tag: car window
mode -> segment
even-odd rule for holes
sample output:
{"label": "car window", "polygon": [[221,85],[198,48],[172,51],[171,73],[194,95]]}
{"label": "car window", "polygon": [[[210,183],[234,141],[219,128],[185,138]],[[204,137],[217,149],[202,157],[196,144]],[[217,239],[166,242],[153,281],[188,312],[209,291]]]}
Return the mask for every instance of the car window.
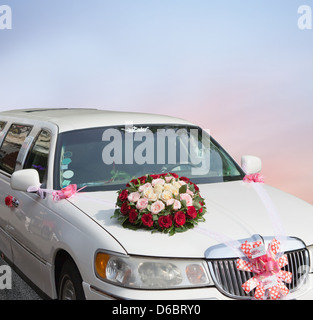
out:
{"label": "car window", "polygon": [[6,122],[0,121],[0,133],[2,131],[6,124]]}
{"label": "car window", "polygon": [[70,184],[75,184],[79,187],[86,187],[83,191],[104,190],[117,190],[123,187],[128,181],[146,174],[156,174],[173,172],[181,176],[190,178],[195,183],[199,184],[239,180],[243,179],[244,173],[219,144],[209,135],[198,127],[192,126],[169,124],[148,124],[129,128],[124,126],[94,128],[65,132],[59,135],[56,153],[54,184],[56,189],[63,188]]}
{"label": "car window", "polygon": [[32,128],[32,126],[21,125],[17,124],[12,124],[7,133],[0,150],[0,169],[10,174],[14,172],[16,161],[19,152],[25,139],[29,134]]}
{"label": "car window", "polygon": [[49,131],[45,130],[42,130],[39,134],[32,147],[25,162],[24,168],[32,168],[37,170],[39,174],[40,179],[40,183],[44,181],[47,170],[49,150],[50,146],[50,136],[51,138]]}
{"label": "car window", "polygon": [[0,121],[0,148],[1,146],[5,136],[6,132],[4,131],[3,130],[6,124],[6,122]]}

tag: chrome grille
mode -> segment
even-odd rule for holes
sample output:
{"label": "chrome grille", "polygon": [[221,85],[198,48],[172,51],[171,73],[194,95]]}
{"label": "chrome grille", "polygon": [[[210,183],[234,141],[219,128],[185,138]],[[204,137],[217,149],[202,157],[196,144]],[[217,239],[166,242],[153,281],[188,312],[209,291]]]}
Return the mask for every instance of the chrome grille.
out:
{"label": "chrome grille", "polygon": [[[249,294],[245,293],[241,286],[245,282],[254,276],[254,273],[250,272],[241,271],[236,268],[236,264],[237,258],[232,258],[230,259],[225,259],[221,260],[217,259],[208,260],[208,265],[213,279],[217,288],[224,294],[233,298],[238,298],[242,299],[246,298],[250,298],[254,296],[254,289]],[[281,269],[292,273],[292,282],[286,285],[291,292],[297,290],[302,284],[308,273],[310,263],[309,258],[309,252],[305,249],[288,252],[286,254],[288,258],[288,265]]]}

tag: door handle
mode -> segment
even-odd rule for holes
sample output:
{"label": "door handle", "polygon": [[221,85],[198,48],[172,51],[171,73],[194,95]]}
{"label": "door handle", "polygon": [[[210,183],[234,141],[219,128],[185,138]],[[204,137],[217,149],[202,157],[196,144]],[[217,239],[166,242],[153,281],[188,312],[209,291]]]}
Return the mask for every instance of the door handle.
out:
{"label": "door handle", "polygon": [[12,204],[16,209],[19,205],[19,200],[15,198],[13,198],[12,200]]}

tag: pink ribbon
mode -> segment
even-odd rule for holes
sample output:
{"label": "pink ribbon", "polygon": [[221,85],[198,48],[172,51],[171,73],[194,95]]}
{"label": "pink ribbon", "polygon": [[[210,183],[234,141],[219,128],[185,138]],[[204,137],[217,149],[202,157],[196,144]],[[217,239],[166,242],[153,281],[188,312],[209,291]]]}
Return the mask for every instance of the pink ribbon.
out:
{"label": "pink ribbon", "polygon": [[58,191],[54,191],[52,192],[53,200],[59,200],[66,199],[71,197],[76,193],[85,188],[85,186],[77,190],[77,186],[76,184],[72,184]]}
{"label": "pink ribbon", "polygon": [[247,183],[251,182],[264,183],[264,177],[259,173],[254,174],[246,175],[243,179],[244,182],[249,182]]}
{"label": "pink ribbon", "polygon": [[75,184],[71,184],[66,187],[61,189],[62,190],[43,189],[38,186],[30,186],[27,190],[27,192],[37,192],[38,195],[42,198],[44,198],[45,193],[52,194],[53,198],[53,200],[58,201],[60,200],[69,198],[86,187],[86,186],[83,187],[77,190],[77,185]]}
{"label": "pink ribbon", "polygon": [[263,269],[267,272],[278,273],[280,270],[279,266],[277,261],[276,261],[271,258],[269,259],[272,259],[264,264]]}
{"label": "pink ribbon", "polygon": [[40,184],[39,186],[31,186],[27,188],[27,192],[32,193],[36,193],[43,199],[45,197],[45,193],[51,193],[54,191],[50,189],[44,189],[40,188]]}

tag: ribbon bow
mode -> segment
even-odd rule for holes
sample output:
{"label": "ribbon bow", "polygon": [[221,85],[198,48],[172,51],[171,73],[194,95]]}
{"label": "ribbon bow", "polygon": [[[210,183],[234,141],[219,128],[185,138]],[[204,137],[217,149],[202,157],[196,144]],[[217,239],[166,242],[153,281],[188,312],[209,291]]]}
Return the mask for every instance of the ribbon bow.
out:
{"label": "ribbon bow", "polygon": [[241,249],[245,254],[249,261],[241,259],[237,259],[237,269],[244,271],[247,271],[255,273],[253,277],[247,281],[242,286],[243,290],[247,293],[256,288],[254,297],[259,300],[263,300],[266,299],[266,290],[271,300],[276,300],[288,294],[289,290],[283,282],[291,283],[292,276],[291,272],[280,270],[288,264],[288,259],[285,254],[278,258],[276,256],[280,247],[280,242],[274,238],[269,245],[266,252],[262,241],[258,241],[251,243],[245,242],[241,245]]}
{"label": "ribbon bow", "polygon": [[62,190],[54,191],[52,192],[53,200],[60,200],[69,198],[82,189],[77,190],[77,185],[75,184],[71,184],[66,187],[61,189]]}
{"label": "ribbon bow", "polygon": [[260,183],[264,183],[264,178],[261,174],[257,173],[255,174],[245,175],[245,177],[243,179],[244,182],[248,182],[249,183],[253,182]]}
{"label": "ribbon bow", "polygon": [[85,186],[77,190],[77,186],[76,184],[72,184],[60,190],[43,189],[39,187],[41,186],[30,186],[27,190],[27,192],[37,192],[40,197],[43,198],[44,198],[44,194],[47,193],[52,194],[54,200],[56,201],[69,198],[81,190],[87,186]]}

